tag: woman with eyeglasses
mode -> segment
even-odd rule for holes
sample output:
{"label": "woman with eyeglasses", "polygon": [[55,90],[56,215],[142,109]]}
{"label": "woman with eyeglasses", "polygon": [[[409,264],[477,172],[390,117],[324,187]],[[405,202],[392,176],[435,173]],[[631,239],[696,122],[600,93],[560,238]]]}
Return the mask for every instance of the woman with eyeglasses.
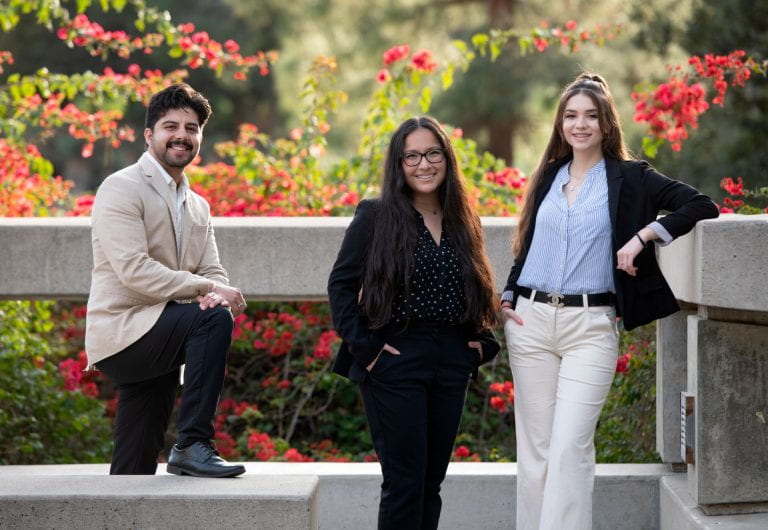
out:
{"label": "woman with eyeglasses", "polygon": [[497,320],[492,275],[484,250],[483,232],[479,218],[472,210],[451,143],[442,126],[430,116],[405,120],[393,134],[385,161],[381,198],[361,201],[347,230],[327,285],[333,322],[343,341],[334,363],[334,371],[359,383],[373,443],[383,474],[378,519],[379,529],[437,529],[441,507],[440,491],[459,426],[469,380],[480,365],[494,359],[500,348],[490,330]]}
{"label": "woman with eyeglasses", "polygon": [[[621,317],[627,331],[680,309],[656,262],[653,240],[663,245],[690,231],[699,220],[719,215],[714,202],[691,187],[660,174],[645,161],[633,160],[625,146],[616,108],[605,80],[598,75],[581,74],[561,94],[551,138],[540,163],[529,179],[514,248],[515,258],[502,299],[502,314],[515,387],[515,418],[517,449],[517,530],[592,529],[592,497],[595,461],[594,434],[599,414],[612,383],[617,362],[618,342],[617,316]],[[670,212],[657,220],[660,211]]]}

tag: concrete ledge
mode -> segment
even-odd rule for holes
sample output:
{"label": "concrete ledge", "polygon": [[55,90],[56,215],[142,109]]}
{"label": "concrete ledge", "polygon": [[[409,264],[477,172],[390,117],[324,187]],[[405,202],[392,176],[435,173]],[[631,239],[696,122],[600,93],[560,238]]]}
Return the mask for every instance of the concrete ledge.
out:
{"label": "concrete ledge", "polygon": [[[169,518],[186,510],[181,487],[202,498],[207,506],[220,505],[238,513],[232,520],[236,524],[249,518],[257,522],[254,515],[244,515],[254,495],[270,493],[292,479],[305,480],[309,474],[320,479],[316,499],[319,528],[330,530],[356,530],[376,527],[381,475],[378,463],[303,463],[247,462],[247,475],[233,480],[198,479],[164,475],[164,466],[160,466],[160,475],[155,477],[107,477],[108,465],[0,466],[0,527],[5,527],[7,499],[20,477],[37,485],[40,494],[54,490],[69,503],[66,514],[58,507],[46,521],[76,521],[82,529],[85,513],[98,527],[131,526],[116,523],[114,518],[103,519],[101,514],[83,511],[86,505],[106,505],[104,491],[112,491],[115,502],[132,494],[126,478],[140,480],[146,496],[134,496],[135,516],[145,522],[150,513],[154,518],[149,527],[176,527],[167,519],[157,519],[158,513],[167,512]],[[485,530],[508,529],[514,526],[515,512],[516,463],[451,463],[443,487],[443,505],[440,530],[452,530],[481,528]],[[619,530],[653,529],[659,527],[659,478],[669,474],[668,467],[660,464],[599,464],[596,471],[593,529]],[[25,519],[26,526],[44,527],[43,519]],[[168,499],[161,511],[148,498]],[[263,528],[306,528],[306,526],[277,525]],[[232,526],[220,519],[213,527]],[[196,527],[205,526],[196,518]],[[22,520],[16,514],[11,521]]]}
{"label": "concrete ledge", "polygon": [[[44,473],[27,474],[22,472],[11,475],[4,471],[0,489],[0,528],[47,528],[68,529],[97,528],[209,528],[318,529],[318,477],[297,475],[267,476],[254,474],[236,479],[194,479],[169,475],[163,476],[104,476]],[[107,471],[106,466],[97,466],[100,475]]]}
{"label": "concrete ledge", "polygon": [[768,214],[748,216],[724,213],[719,219],[701,221],[692,232],[680,238],[668,246],[659,248],[659,262],[663,272],[678,299],[694,304],[750,311],[768,311],[768,267],[764,266],[768,259]]}
{"label": "concrete ledge", "polygon": [[688,490],[686,475],[662,476],[660,483],[661,530],[717,530],[721,529],[738,530],[765,530],[768,526],[768,513],[758,514],[730,515],[707,516],[695,502]]}
{"label": "concrete ledge", "polygon": [[[248,217],[244,218],[214,218],[213,222],[222,263],[229,272],[231,283],[240,288],[250,300],[324,300],[327,296],[326,290],[327,278],[351,217]],[[0,253],[0,299],[86,299],[89,291],[92,262],[90,218],[0,218],[0,240],[6,250]],[[489,256],[496,274],[497,289],[502,290],[512,263],[511,239],[516,220],[508,218],[482,218]]]}

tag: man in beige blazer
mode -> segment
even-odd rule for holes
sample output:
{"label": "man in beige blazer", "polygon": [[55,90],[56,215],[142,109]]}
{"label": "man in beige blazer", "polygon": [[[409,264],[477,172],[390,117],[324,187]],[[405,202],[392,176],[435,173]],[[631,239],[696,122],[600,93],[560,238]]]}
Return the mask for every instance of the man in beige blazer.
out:
{"label": "man in beige blazer", "polygon": [[207,100],[186,84],[169,86],[152,97],[147,110],[144,138],[148,149],[136,163],[107,177],[97,191],[92,214],[92,239],[94,263],[88,307],[85,340],[89,363],[105,373],[118,387],[114,453],[110,474],[154,474],[176,395],[181,365],[185,365],[182,397],[178,417],[179,436],[169,456],[167,469],[170,473],[225,478],[243,473],[245,467],[226,463],[215,450],[213,419],[223,383],[226,356],[231,340],[234,318],[246,308],[241,291],[228,286],[227,274],[220,263],[207,201],[191,190],[183,170],[198,154],[204,126],[212,112]]}

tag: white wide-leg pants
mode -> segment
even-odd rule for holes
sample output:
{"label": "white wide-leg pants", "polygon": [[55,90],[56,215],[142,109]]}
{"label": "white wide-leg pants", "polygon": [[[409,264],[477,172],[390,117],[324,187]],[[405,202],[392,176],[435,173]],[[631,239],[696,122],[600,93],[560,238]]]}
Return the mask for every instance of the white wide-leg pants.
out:
{"label": "white wide-leg pants", "polygon": [[592,530],[592,499],[595,462],[594,435],[596,424],[614,377],[618,350],[618,336],[614,308],[610,306],[587,306],[581,307],[553,307],[546,303],[533,302],[534,292],[529,299],[519,297],[516,310],[525,323],[521,326],[510,319],[504,327],[515,386],[515,414],[517,453],[517,530]]}

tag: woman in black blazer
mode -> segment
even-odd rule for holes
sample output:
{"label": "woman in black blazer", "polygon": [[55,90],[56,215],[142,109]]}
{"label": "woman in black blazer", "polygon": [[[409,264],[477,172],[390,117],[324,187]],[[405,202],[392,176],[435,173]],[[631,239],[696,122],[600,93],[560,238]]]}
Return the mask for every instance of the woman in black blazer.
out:
{"label": "woman in black blazer", "polygon": [[380,529],[437,529],[441,507],[440,486],[444,478],[459,425],[469,379],[479,366],[495,358],[500,348],[490,330],[496,321],[492,274],[484,252],[483,233],[478,216],[471,209],[451,142],[439,122],[429,117],[407,119],[393,134],[386,157],[381,199],[361,201],[348,228],[327,285],[333,322],[343,341],[334,364],[334,371],[359,383],[374,447],[381,465],[383,477],[378,523]]}
{"label": "woman in black blazer", "polygon": [[[718,216],[717,208],[710,199],[689,186],[662,175],[644,161],[632,160],[625,146],[616,108],[604,78],[582,73],[561,95],[552,135],[541,161],[529,180],[514,249],[515,258],[502,299],[502,313],[515,386],[515,412],[518,468],[517,489],[517,529],[591,529],[595,426],[614,376],[618,346],[617,316],[628,330],[668,315],[680,309],[656,262],[653,240],[666,244],[691,230],[699,220]],[[663,210],[668,214],[656,219]]]}

